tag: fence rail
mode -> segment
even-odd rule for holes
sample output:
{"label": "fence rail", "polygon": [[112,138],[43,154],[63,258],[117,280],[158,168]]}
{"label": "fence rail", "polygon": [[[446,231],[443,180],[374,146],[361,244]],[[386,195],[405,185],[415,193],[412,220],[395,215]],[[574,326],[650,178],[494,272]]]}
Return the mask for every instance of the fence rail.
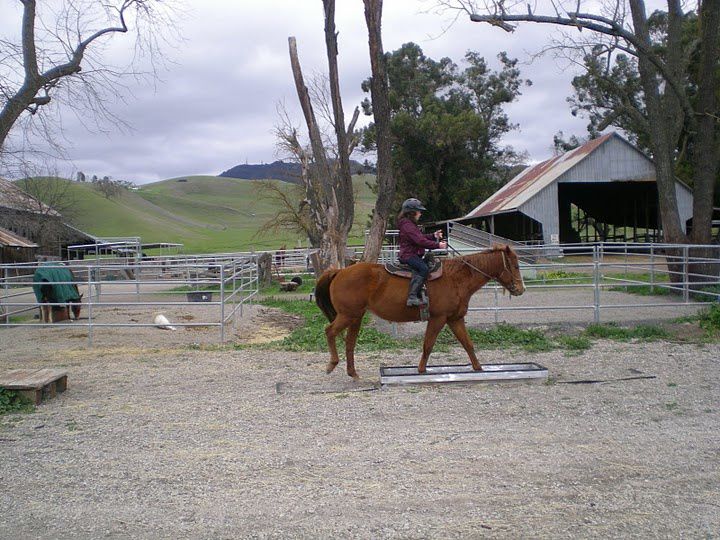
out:
{"label": "fence rail", "polygon": [[[606,321],[606,310],[666,308],[670,306],[698,306],[720,301],[720,245],[680,245],[674,244],[601,242],[593,244],[577,244],[522,246],[530,262],[521,263],[528,293],[543,290],[565,291],[575,289],[591,293],[582,301],[551,300],[543,305],[501,305],[499,299],[500,287],[493,282],[482,289],[482,294],[493,296],[488,305],[470,307],[470,312],[491,312],[497,322],[502,312],[543,311],[553,312],[574,310],[590,313],[595,322]],[[112,327],[154,327],[156,323],[110,321],[103,318],[108,310],[132,308],[210,308],[211,316],[191,322],[173,321],[173,326],[183,327],[204,326],[217,327],[220,341],[225,341],[226,326],[243,315],[245,304],[252,302],[259,293],[258,266],[259,253],[241,252],[185,256],[171,255],[148,257],[138,260],[98,259],[90,261],[67,261],[63,264],[72,270],[76,284],[84,294],[82,306],[88,317],[70,325],[87,327],[90,343],[95,330]],[[0,326],[47,326],[22,316],[35,312],[38,305],[32,292],[32,274],[41,264],[0,265]],[[281,274],[312,272],[309,248],[271,252],[275,270]],[[610,303],[606,300],[608,291],[633,290],[639,288],[647,289],[650,301]],[[397,246],[393,243],[382,250],[379,263],[397,260]],[[203,302],[191,301],[192,293],[204,292],[214,297]],[[477,252],[479,248],[457,247],[461,254]],[[362,247],[356,245],[353,249],[358,258],[362,253]]]}

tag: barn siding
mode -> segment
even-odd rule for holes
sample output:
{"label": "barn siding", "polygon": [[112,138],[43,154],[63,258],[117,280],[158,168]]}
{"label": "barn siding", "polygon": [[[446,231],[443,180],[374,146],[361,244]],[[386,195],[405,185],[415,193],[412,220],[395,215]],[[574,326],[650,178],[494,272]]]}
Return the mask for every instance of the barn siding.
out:
{"label": "barn siding", "polygon": [[580,162],[560,176],[557,181],[574,183],[640,180],[653,181],[655,177],[654,166],[648,158],[618,137],[612,137],[597,148]]}
{"label": "barn siding", "polygon": [[683,232],[687,233],[687,221],[693,216],[693,199],[692,192],[687,187],[676,181],[676,198],[677,196],[679,214],[681,225]]}
{"label": "barn siding", "polygon": [[543,241],[547,244],[551,244],[551,235],[555,234],[559,234],[559,223],[558,190],[557,183],[554,182],[518,208],[519,211],[541,223],[543,234]]}

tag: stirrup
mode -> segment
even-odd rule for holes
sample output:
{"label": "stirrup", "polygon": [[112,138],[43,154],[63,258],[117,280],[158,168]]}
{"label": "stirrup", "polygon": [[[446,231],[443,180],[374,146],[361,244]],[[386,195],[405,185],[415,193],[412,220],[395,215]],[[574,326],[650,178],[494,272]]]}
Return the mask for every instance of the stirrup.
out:
{"label": "stirrup", "polygon": [[413,295],[407,299],[406,304],[407,307],[418,307],[422,305],[424,303],[417,296]]}

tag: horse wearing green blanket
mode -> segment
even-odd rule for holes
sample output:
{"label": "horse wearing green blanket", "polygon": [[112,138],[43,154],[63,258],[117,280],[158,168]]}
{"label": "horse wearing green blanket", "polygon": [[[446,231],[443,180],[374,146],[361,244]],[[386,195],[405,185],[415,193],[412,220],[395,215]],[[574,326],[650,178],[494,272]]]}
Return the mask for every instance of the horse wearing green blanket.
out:
{"label": "horse wearing green blanket", "polygon": [[35,271],[33,278],[33,290],[36,298],[40,305],[42,322],[58,322],[69,320],[71,311],[74,319],[79,319],[81,308],[82,296],[79,292],[74,275],[69,268],[53,263],[45,263]]}

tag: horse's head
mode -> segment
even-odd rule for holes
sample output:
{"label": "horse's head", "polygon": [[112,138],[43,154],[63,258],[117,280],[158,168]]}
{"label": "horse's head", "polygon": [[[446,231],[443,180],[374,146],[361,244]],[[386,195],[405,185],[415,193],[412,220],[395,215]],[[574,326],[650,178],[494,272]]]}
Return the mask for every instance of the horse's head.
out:
{"label": "horse's head", "polygon": [[502,267],[497,275],[496,279],[511,295],[516,296],[522,295],[525,291],[525,287],[522,275],[520,270],[518,258],[514,250],[509,246],[496,246],[494,251],[498,252],[502,260]]}
{"label": "horse's head", "polygon": [[80,294],[79,298],[75,300],[70,300],[70,305],[73,317],[76,321],[79,319],[81,311],[81,307],[83,294]]}

